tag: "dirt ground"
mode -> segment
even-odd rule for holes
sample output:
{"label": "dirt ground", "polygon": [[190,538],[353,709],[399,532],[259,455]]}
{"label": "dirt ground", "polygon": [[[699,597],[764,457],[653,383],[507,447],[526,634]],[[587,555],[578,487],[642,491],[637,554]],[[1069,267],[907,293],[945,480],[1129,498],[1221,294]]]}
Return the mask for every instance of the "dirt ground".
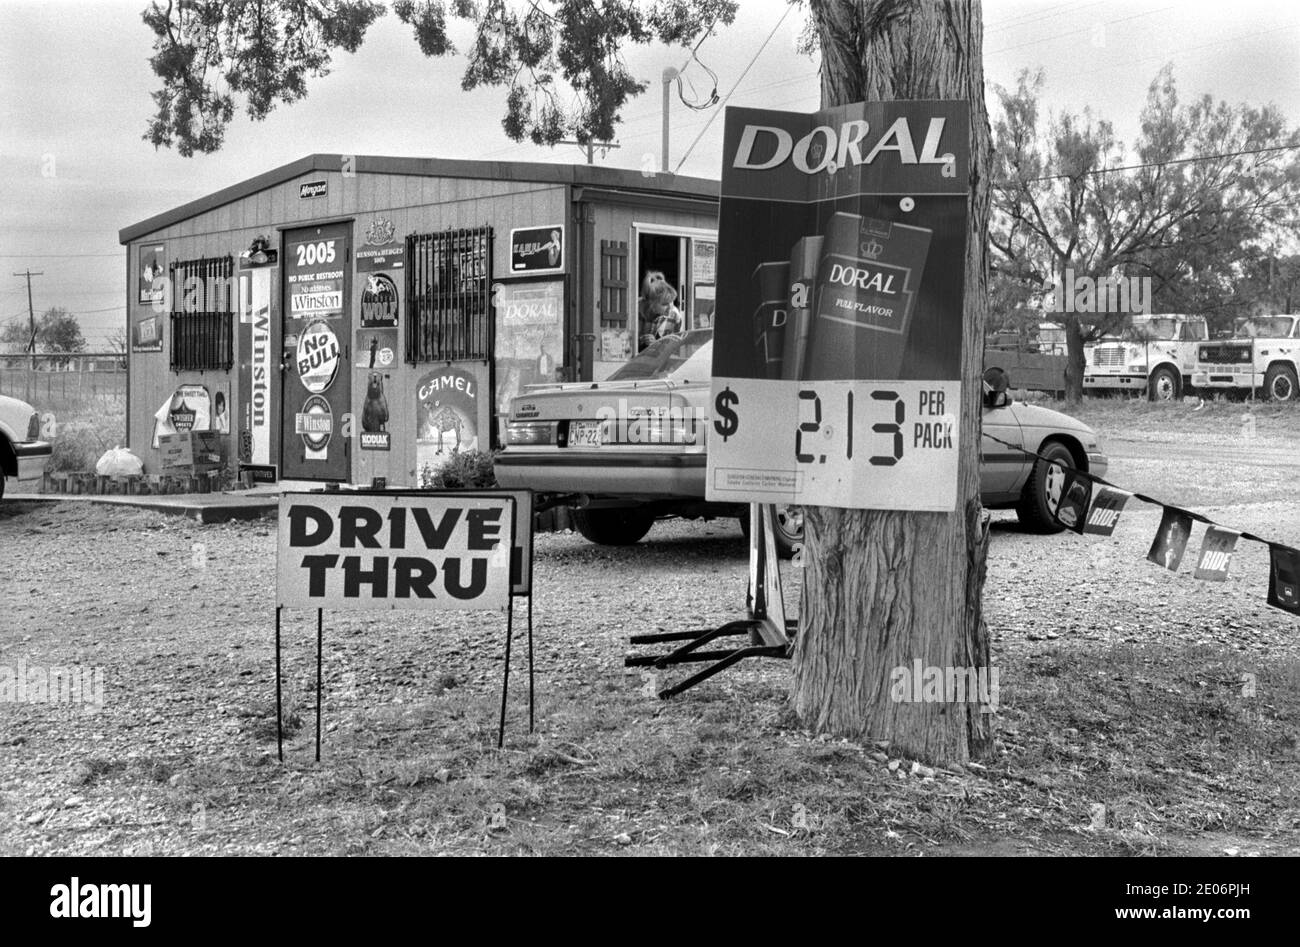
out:
{"label": "dirt ground", "polygon": [[[0,505],[0,669],[102,668],[102,703],[0,701],[0,854],[588,854],[954,854],[1095,853],[1300,854],[1300,619],[1266,605],[1267,551],[1255,543],[1238,548],[1227,583],[1203,583],[1144,561],[1159,515],[1154,507],[1129,506],[1114,538],[1024,535],[1011,514],[996,513],[985,601],[1001,673],[997,752],[978,766],[938,772],[880,747],[813,738],[799,728],[785,701],[789,667],[775,660],[739,667],[669,703],[651,698],[639,673],[622,668],[629,634],[715,625],[742,613],[747,552],[735,522],[662,523],[637,548],[600,549],[569,533],[538,536],[535,575],[536,734],[527,734],[526,646],[520,609],[505,751],[494,748],[505,627],[496,617],[452,615],[431,624],[398,613],[325,616],[324,762],[314,764],[314,615],[291,614],[285,625],[286,763],[275,761],[273,622],[275,521],[213,526],[122,508],[17,502]],[[1263,408],[1246,434],[1240,404],[1152,406],[1106,401],[1072,409],[1102,433],[1114,483],[1201,511],[1224,524],[1299,546],[1300,412]]]}

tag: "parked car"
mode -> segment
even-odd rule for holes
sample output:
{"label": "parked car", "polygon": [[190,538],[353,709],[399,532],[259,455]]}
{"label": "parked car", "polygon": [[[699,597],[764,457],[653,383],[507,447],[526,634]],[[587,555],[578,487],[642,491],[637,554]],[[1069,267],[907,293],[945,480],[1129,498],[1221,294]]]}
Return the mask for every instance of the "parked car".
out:
{"label": "parked car", "polygon": [[[606,545],[627,545],[641,540],[659,517],[737,517],[747,526],[749,513],[744,505],[708,503],[705,499],[706,446],[708,438],[712,329],[700,329],[658,340],[604,381],[532,387],[510,403],[505,448],[496,459],[495,473],[501,487],[533,489],[552,502],[566,501],[574,507],[574,524],[587,540]],[[1094,430],[1075,419],[1041,407],[1011,402],[1005,390],[992,390],[985,398],[983,432],[1069,466],[1104,476],[1108,463]],[[1060,531],[1052,514],[1065,475],[1060,468],[1032,458],[985,436],[981,448],[981,499],[988,508],[1014,508],[1022,524],[1036,532]],[[778,542],[787,552],[798,537],[785,508],[777,507]]]}
{"label": "parked car", "polygon": [[51,444],[39,439],[40,431],[39,416],[32,406],[16,398],[0,395],[0,499],[4,496],[6,479],[12,477],[19,481],[41,480],[51,455]]}

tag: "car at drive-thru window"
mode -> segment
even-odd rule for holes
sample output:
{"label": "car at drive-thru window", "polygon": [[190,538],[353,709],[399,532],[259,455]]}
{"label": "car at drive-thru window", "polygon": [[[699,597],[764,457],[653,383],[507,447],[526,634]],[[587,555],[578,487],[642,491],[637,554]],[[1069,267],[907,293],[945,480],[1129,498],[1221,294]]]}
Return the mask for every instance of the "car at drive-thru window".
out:
{"label": "car at drive-thru window", "polygon": [[[531,489],[543,495],[542,502],[572,505],[575,525],[587,540],[606,545],[628,545],[643,539],[659,517],[705,518],[735,516],[747,527],[748,511],[743,505],[706,502],[705,485],[713,330],[701,329],[659,339],[603,381],[532,387],[510,403],[505,447],[495,461],[496,478],[502,487]],[[1010,401],[1004,376],[985,386],[980,472],[982,502],[989,508],[1014,508],[1023,526],[1036,532],[1059,532],[1053,513],[1068,466],[1104,477],[1108,464],[1097,434],[1084,423],[1046,408]],[[799,536],[790,508],[777,507],[777,544],[787,553]],[[1045,463],[999,441],[1029,450],[1057,463]]]}
{"label": "car at drive-thru window", "polygon": [[53,450],[49,443],[40,439],[41,430],[39,416],[31,405],[17,398],[0,395],[0,498],[4,496],[6,480],[11,478],[19,483],[28,482],[40,483]]}

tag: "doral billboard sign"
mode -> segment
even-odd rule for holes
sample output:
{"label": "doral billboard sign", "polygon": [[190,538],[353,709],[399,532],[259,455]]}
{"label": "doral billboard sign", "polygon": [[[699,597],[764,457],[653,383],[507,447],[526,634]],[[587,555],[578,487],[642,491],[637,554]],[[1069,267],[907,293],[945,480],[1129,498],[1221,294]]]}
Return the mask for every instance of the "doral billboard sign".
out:
{"label": "doral billboard sign", "polygon": [[963,101],[856,103],[811,114],[735,108],[727,110],[719,224],[719,297],[732,303],[716,312],[713,354],[713,428],[709,433],[707,499],[923,511],[952,511],[956,504],[962,353],[962,313],[969,169],[969,108]]}

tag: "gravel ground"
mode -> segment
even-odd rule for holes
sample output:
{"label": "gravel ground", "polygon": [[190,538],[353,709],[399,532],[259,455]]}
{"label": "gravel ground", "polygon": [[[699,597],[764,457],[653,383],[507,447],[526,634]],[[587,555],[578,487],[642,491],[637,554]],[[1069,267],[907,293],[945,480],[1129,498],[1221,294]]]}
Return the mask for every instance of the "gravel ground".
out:
{"label": "gravel ground", "polygon": [[[103,704],[0,702],[0,854],[267,853],[370,851],[388,829],[385,817],[331,804],[343,787],[391,814],[383,800],[394,781],[451,786],[468,750],[428,750],[418,774],[402,770],[403,743],[430,721],[480,752],[494,742],[504,628],[500,619],[450,613],[432,626],[403,614],[325,616],[325,766],[312,767],[314,616],[290,613],[285,622],[285,677],[291,732],[285,768],[274,765],[273,652],[275,521],[206,526],[160,514],[89,505],[16,502],[0,506],[0,563],[4,602],[0,668],[103,668]],[[1019,533],[1010,514],[996,512],[986,598],[997,660],[1016,666],[1110,653],[1123,648],[1200,648],[1219,661],[1300,682],[1300,623],[1265,602],[1269,560],[1263,546],[1243,544],[1225,584],[1201,583],[1143,561],[1160,514],[1137,504],[1124,514],[1114,539]],[[606,699],[619,726],[655,728],[686,706],[641,699],[642,681],[621,667],[629,634],[715,625],[742,610],[748,554],[735,522],[661,523],[638,548],[596,548],[572,533],[537,536],[535,626],[539,737],[527,738],[522,635],[513,662],[510,746],[558,746],[558,758],[579,766],[580,744],[603,726],[590,717]],[[1294,490],[1295,443],[1288,432],[1264,443],[1206,443],[1103,431],[1114,459],[1109,480],[1197,508],[1228,525],[1300,545]],[[779,661],[739,667],[703,688],[699,701],[751,700],[774,727],[788,671]],[[1264,782],[1294,802],[1297,783],[1294,736]],[[1005,675],[1001,685],[1012,740],[1026,727],[1017,677]],[[464,793],[491,777],[491,764],[478,763]],[[465,849],[449,835],[442,848]]]}

